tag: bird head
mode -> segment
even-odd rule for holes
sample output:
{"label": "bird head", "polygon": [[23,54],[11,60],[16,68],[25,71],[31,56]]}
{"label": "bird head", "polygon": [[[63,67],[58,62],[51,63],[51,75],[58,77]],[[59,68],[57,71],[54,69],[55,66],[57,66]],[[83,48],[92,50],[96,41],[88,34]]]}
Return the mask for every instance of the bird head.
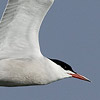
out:
{"label": "bird head", "polygon": [[65,77],[71,77],[75,78],[86,81],[91,82],[89,79],[84,76],[79,74],[72,69],[71,66],[62,61],[54,59],[49,59],[51,60],[58,65],[62,66],[60,67],[63,68],[66,75]]}

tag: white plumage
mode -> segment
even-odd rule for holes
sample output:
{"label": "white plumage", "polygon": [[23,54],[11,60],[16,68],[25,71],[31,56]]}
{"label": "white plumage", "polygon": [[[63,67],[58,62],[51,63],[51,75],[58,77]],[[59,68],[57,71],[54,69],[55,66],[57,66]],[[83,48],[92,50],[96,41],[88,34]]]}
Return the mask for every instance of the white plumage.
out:
{"label": "white plumage", "polygon": [[66,71],[60,66],[49,59],[45,57],[41,54],[38,37],[39,30],[44,17],[53,3],[54,0],[8,0],[8,2],[1,20],[0,25],[0,85],[3,86],[21,86],[30,85],[43,84],[47,84],[54,81],[67,77],[72,77],[72,75],[66,73],[69,73],[74,74],[70,70]]}
{"label": "white plumage", "polygon": [[0,28],[0,51],[1,49],[0,54],[3,57],[7,56],[10,57],[16,57],[23,56],[25,57],[34,55],[37,56],[41,56],[41,54],[38,39],[38,34],[40,27],[40,26],[45,15],[53,2],[52,0],[9,0],[3,16],[1,21]]}

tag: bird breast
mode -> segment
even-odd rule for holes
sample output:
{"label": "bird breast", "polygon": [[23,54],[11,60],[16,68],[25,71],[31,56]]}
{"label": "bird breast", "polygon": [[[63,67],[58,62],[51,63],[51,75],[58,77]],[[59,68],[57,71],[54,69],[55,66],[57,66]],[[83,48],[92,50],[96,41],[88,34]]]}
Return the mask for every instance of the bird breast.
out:
{"label": "bird breast", "polygon": [[23,86],[32,85],[47,84],[53,81],[57,80],[55,73],[53,75],[53,72],[49,65],[44,62],[46,61],[43,61],[43,58],[38,59],[40,58],[37,59],[39,60],[34,59],[26,58],[28,59],[23,58],[25,59],[20,58],[22,59],[5,59],[0,61],[0,85],[3,86]]}

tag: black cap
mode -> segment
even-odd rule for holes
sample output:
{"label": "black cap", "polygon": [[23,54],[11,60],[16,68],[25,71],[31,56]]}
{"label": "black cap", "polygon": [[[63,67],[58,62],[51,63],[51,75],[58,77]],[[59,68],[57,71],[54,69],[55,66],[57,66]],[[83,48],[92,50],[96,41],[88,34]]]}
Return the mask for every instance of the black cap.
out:
{"label": "black cap", "polygon": [[64,62],[56,59],[49,59],[52,61],[58,65],[59,65],[65,70],[69,70],[75,73],[77,72],[73,71],[73,68],[72,70],[71,66]]}

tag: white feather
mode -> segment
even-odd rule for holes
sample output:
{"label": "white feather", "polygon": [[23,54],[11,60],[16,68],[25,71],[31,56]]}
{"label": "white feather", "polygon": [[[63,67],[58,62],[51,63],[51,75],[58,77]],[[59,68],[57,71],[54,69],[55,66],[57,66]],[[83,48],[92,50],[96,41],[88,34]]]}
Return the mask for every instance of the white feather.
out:
{"label": "white feather", "polygon": [[[50,83],[54,81],[68,77],[72,77],[73,76],[68,73],[74,74],[74,73],[68,70],[67,71],[63,69],[60,65],[58,65],[42,55],[40,51],[40,49],[38,35],[41,24],[44,18],[44,17],[52,4],[54,0],[9,0],[7,4],[7,6],[4,13],[3,14],[0,24],[0,86],[24,86],[29,85],[46,84]],[[81,76],[82,79],[89,81],[87,78]]]}
{"label": "white feather", "polygon": [[6,6],[5,11],[1,20],[0,27],[0,58],[4,58],[21,57],[26,57],[30,56],[32,57],[39,56],[37,57],[41,56],[41,52],[40,51],[38,35],[41,24],[43,19],[53,2],[53,0],[8,0],[7,7]]}
{"label": "white feather", "polygon": [[53,2],[53,0],[9,0],[7,4],[7,6],[1,20],[0,27],[0,85],[3,86],[20,86],[40,84],[45,84],[67,77],[66,72],[61,67],[42,55],[40,51],[38,35],[40,27],[44,17],[49,9]]}

